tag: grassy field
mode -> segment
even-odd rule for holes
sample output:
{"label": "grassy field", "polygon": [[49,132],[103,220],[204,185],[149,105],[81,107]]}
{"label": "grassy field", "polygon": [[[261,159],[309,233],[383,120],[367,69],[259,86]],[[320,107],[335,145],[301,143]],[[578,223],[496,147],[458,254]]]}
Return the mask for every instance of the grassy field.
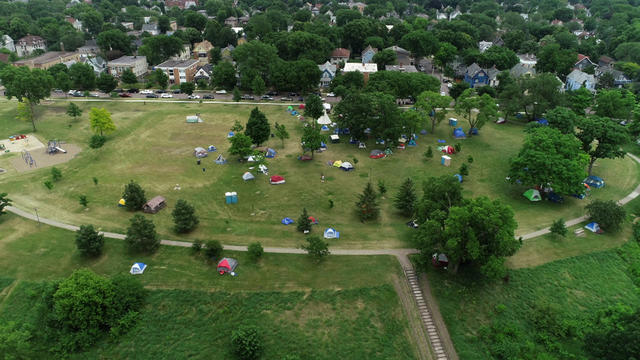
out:
{"label": "grassy field", "polygon": [[[470,154],[475,158],[464,186],[467,197],[485,195],[503,200],[514,208],[519,226],[517,233],[522,234],[548,226],[557,217],[571,218],[582,214],[586,202],[571,198],[561,205],[545,202],[531,203],[520,195],[526,189],[505,183],[509,157],[516,154],[522,141],[522,126],[514,124],[499,125],[487,124],[479,136],[462,141],[462,152],[454,156],[452,168],[441,167],[437,156],[428,162],[421,156],[429,144],[435,148],[437,139],[445,139],[452,145],[451,128],[443,122],[433,134],[419,137],[417,147],[398,151],[391,157],[379,160],[368,159],[368,152],[377,146],[371,140],[366,151],[346,143],[329,146],[329,151],[316,155],[315,161],[304,163],[295,160],[300,153],[299,138],[302,127],[299,120],[287,114],[282,106],[261,106],[272,124],[278,122],[288,126],[291,136],[283,149],[278,139],[272,139],[266,144],[280,152],[276,158],[269,160],[270,174],[285,175],[288,184],[271,187],[266,176],[258,174],[255,182],[244,183],[240,177],[251,165],[237,162],[234,157],[228,157],[229,165],[214,165],[215,153],[204,161],[205,173],[192,156],[193,147],[214,144],[224,156],[229,145],[225,135],[235,120],[245,123],[252,106],[231,105],[105,102],[101,103],[79,103],[84,112],[82,119],[75,124],[65,115],[66,101],[41,106],[38,134],[41,140],[56,138],[82,146],[84,150],[76,159],[59,166],[64,177],[50,192],[43,185],[51,169],[45,168],[23,173],[11,172],[0,177],[0,185],[19,206],[27,210],[38,208],[39,215],[73,223],[92,223],[108,231],[124,231],[132,214],[116,206],[126,182],[132,179],[141,183],[149,198],[160,194],[167,198],[168,208],[152,217],[163,237],[176,239],[215,238],[230,244],[243,244],[258,240],[269,246],[298,246],[302,240],[294,228],[281,225],[280,220],[286,216],[296,219],[304,205],[320,222],[321,227],[332,226],[341,232],[341,239],[332,241],[331,246],[359,248],[408,246],[411,232],[404,224],[407,220],[396,214],[392,206],[392,199],[400,183],[409,176],[419,183],[430,176],[453,175]],[[613,177],[605,176],[607,187],[593,192],[593,198],[620,199],[634,188],[639,169],[630,159],[617,160],[598,160],[595,175],[617,174]],[[374,224],[360,224],[353,213],[356,197],[368,180],[384,180],[390,190],[382,201],[383,212],[380,221]],[[103,148],[94,151],[86,146],[90,133],[86,118],[90,106],[103,106],[112,112],[117,129]],[[171,209],[179,197],[195,204],[202,222],[196,231],[186,236],[172,234]],[[29,125],[15,121],[15,102],[1,101],[0,106],[0,136],[29,132]],[[346,173],[326,165],[328,161],[358,158],[355,171]],[[223,194],[228,191],[239,192],[239,205],[225,206]],[[185,124],[185,116],[200,112],[205,124]],[[89,210],[85,211],[78,203],[78,197],[83,194],[89,197]],[[15,155],[0,155],[0,166],[11,170],[10,157]],[[320,183],[320,174],[326,175],[327,183]],[[92,177],[99,178],[99,186],[93,184]],[[181,191],[172,190],[179,183]],[[336,205],[330,209],[329,198]]]}
{"label": "grassy field", "polygon": [[[90,352],[77,354],[76,358],[195,359],[226,359],[230,357],[230,333],[241,323],[256,324],[260,330],[265,347],[265,359],[280,359],[289,354],[297,354],[302,359],[329,359],[338,354],[347,359],[411,359],[416,357],[409,327],[393,285],[400,275],[398,262],[389,256],[356,257],[330,256],[319,265],[300,255],[265,254],[259,264],[252,264],[243,253],[224,252],[240,261],[236,277],[218,275],[215,266],[192,254],[190,249],[163,246],[153,256],[135,256],[127,253],[121,240],[106,239],[105,253],[97,259],[87,260],[79,256],[75,248],[74,233],[34,223],[9,214],[0,219],[0,303],[0,322],[13,321],[23,324],[35,324],[36,309],[41,299],[43,282],[67,277],[74,269],[85,267],[106,276],[127,272],[133,261],[142,261],[150,265],[143,275],[138,277],[151,292],[138,326],[118,341],[106,340],[99,342]],[[47,357],[39,346],[46,346],[36,341],[33,346],[43,359]]]}

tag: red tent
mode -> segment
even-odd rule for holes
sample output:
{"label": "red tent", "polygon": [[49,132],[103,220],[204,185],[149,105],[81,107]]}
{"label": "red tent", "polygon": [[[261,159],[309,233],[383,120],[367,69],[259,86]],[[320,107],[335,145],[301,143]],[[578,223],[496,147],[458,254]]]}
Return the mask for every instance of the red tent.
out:
{"label": "red tent", "polygon": [[313,224],[317,224],[318,222],[313,216],[309,216],[308,218],[311,222]]}
{"label": "red tent", "polygon": [[448,154],[453,154],[455,153],[455,149],[451,146],[448,145],[442,148],[442,152]]}
{"label": "red tent", "polygon": [[285,182],[285,181],[284,177],[278,175],[274,175],[270,177],[270,183],[274,185],[279,184],[284,184]]}
{"label": "red tent", "polygon": [[304,104],[300,104],[299,107],[299,109],[305,109],[305,105]]}
{"label": "red tent", "polygon": [[217,271],[222,275],[227,272],[233,272],[236,268],[238,264],[237,260],[232,258],[224,258],[218,263],[217,267]]}

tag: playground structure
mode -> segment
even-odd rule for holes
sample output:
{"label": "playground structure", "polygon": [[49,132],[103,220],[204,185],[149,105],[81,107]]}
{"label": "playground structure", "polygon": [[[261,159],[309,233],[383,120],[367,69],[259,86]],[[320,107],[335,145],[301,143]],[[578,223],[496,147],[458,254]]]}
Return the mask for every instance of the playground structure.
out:
{"label": "playground structure", "polygon": [[25,150],[23,150],[21,154],[23,160],[30,168],[35,167],[37,167],[37,163],[36,162],[31,155],[29,151]]}
{"label": "playground structure", "polygon": [[50,156],[59,152],[64,154],[68,152],[61,147],[61,145],[65,143],[59,140],[49,140],[48,143],[47,148],[47,152]]}

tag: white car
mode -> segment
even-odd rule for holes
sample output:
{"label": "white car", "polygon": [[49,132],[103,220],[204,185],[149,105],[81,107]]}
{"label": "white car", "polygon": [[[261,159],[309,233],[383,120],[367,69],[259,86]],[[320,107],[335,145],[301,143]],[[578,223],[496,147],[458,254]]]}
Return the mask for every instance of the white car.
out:
{"label": "white car", "polygon": [[226,94],[227,92],[227,91],[223,89],[224,90],[218,90],[217,89],[216,94]]}
{"label": "white car", "polygon": [[168,93],[162,93],[160,97],[163,98],[172,98],[173,96],[172,94]]}
{"label": "white car", "polygon": [[140,94],[153,94],[153,91],[149,89],[144,89],[146,90],[142,90],[141,89]]}
{"label": "white car", "polygon": [[333,97],[337,96],[333,93],[331,92],[327,94],[327,97]]}
{"label": "white car", "polygon": [[200,99],[200,96],[198,95],[192,94],[194,95],[190,95],[189,94],[188,99]]}

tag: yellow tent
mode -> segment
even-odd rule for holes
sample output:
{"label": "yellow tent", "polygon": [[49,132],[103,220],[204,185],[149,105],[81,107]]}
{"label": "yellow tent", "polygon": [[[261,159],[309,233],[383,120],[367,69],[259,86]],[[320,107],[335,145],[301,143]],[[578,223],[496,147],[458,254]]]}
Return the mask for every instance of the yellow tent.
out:
{"label": "yellow tent", "polygon": [[124,199],[120,199],[118,203],[120,206],[125,206],[125,201]]}
{"label": "yellow tent", "polygon": [[338,160],[334,162],[333,165],[335,167],[340,167],[342,165],[342,161],[340,160]]}

